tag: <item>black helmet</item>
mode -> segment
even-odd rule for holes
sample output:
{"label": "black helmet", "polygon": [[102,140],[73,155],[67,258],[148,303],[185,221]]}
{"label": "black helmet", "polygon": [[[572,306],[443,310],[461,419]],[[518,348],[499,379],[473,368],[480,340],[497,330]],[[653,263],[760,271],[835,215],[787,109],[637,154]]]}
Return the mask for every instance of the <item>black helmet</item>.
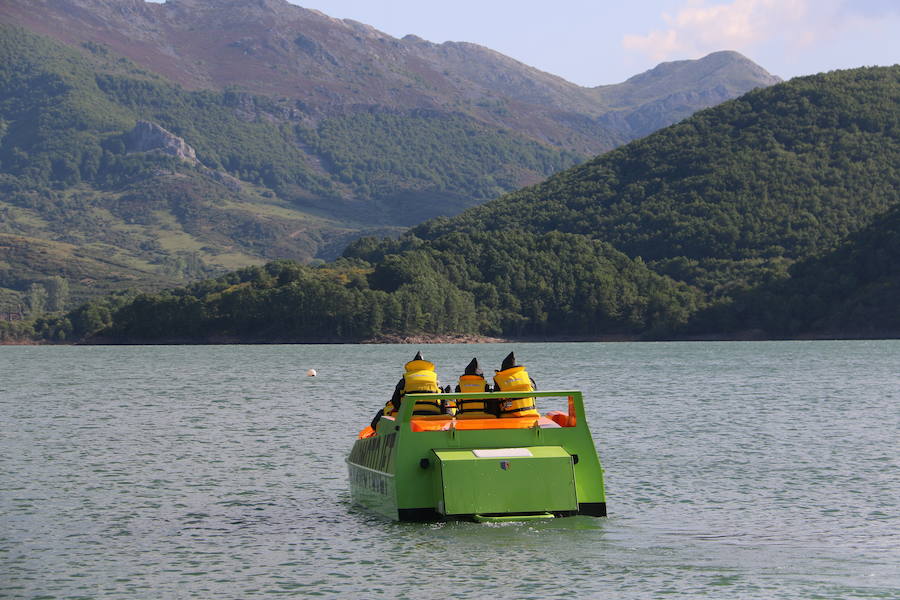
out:
{"label": "black helmet", "polygon": [[469,364],[465,367],[464,374],[467,375],[475,375],[483,377],[483,371],[480,367],[478,363],[477,358],[473,358]]}
{"label": "black helmet", "polygon": [[501,372],[514,367],[519,366],[516,361],[514,354],[514,352],[510,352],[503,361],[501,367]]}

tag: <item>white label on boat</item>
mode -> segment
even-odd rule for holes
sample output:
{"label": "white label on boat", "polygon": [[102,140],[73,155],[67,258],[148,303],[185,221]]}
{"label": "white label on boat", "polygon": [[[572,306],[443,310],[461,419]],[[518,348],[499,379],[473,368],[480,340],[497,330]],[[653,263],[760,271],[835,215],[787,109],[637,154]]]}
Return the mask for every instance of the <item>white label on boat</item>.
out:
{"label": "white label on boat", "polygon": [[530,450],[526,448],[506,448],[502,449],[476,449],[472,450],[474,455],[480,458],[520,457],[531,457],[533,456]]}

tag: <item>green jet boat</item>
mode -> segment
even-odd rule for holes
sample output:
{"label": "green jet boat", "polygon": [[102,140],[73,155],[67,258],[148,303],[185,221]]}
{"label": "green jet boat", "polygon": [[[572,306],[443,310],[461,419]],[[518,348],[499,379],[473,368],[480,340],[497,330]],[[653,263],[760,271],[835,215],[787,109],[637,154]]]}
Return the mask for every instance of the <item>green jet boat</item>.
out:
{"label": "green jet boat", "polygon": [[[407,394],[396,417],[381,416],[375,431],[368,427],[361,432],[347,460],[352,502],[390,519],[402,521],[429,521],[454,518],[490,521],[544,519],[577,515],[606,516],[603,471],[585,417],[582,393],[577,391]],[[568,411],[553,411],[541,416],[498,418],[459,419],[449,415],[412,416],[416,399],[446,400],[529,398],[568,398]]]}

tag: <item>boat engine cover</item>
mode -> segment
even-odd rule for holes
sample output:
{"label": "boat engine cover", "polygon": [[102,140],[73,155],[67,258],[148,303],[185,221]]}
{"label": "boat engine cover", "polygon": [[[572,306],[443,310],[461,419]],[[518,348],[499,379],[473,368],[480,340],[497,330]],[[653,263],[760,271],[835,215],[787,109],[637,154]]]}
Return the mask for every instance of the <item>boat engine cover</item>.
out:
{"label": "boat engine cover", "polygon": [[434,450],[434,488],[438,512],[445,515],[497,514],[576,511],[578,507],[572,456],[560,446],[532,446],[519,448],[463,449]]}

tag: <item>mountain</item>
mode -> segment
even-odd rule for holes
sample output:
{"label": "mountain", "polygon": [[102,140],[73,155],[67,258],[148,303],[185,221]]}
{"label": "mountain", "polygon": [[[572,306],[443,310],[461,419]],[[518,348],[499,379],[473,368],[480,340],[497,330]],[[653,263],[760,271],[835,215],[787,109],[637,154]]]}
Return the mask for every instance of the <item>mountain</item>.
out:
{"label": "mountain", "polygon": [[362,106],[405,111],[420,109],[462,113],[583,156],[604,152],[624,142],[751,89],[780,81],[736,52],[717,53],[699,61],[681,61],[659,67],[619,85],[584,88],[528,66],[480,45],[459,42],[431,43],[411,34],[399,40],[357,21],[337,19],[278,0],[168,0],[164,5],[137,0],[8,0],[0,6],[0,19],[75,45],[96,42],[189,89],[235,89],[265,96],[291,99],[316,118],[356,113]]}
{"label": "mountain", "polygon": [[[387,234],[437,215],[453,212],[529,180],[537,180],[573,162],[557,150],[459,114],[410,113],[406,115],[364,112],[311,130],[296,122],[301,112],[269,98],[236,92],[188,91],[99,46],[89,45],[80,51],[14,27],[0,26],[0,233],[16,237],[8,249],[27,244],[62,243],[70,256],[51,263],[24,259],[32,254],[0,249],[0,277],[22,291],[49,276],[72,278],[73,301],[112,287],[173,285],[198,276],[277,258],[308,260],[317,255],[337,255],[349,240],[366,232]],[[106,267],[84,274],[79,252],[106,253]]]}
{"label": "mountain", "polygon": [[[359,23],[337,19],[278,0],[171,0],[164,5],[134,0],[7,0],[0,5],[0,234],[8,242],[0,245],[0,308],[18,304],[30,285],[58,275],[72,282],[72,302],[114,289],[133,286],[154,289],[281,257],[305,261],[337,257],[349,241],[364,235],[394,235],[427,219],[457,213],[550,175],[701,108],[777,80],[737,53],[720,52],[698,60],[665,64],[619,85],[585,89],[477,45],[452,42],[434,44],[411,35],[399,40]],[[52,246],[53,260],[38,260]]]}
{"label": "mountain", "polygon": [[620,84],[597,87],[592,90],[611,111],[602,115],[601,122],[618,131],[629,140],[645,136],[689,116],[701,108],[710,107],[739,96],[749,90],[779,83],[780,79],[771,75],[759,66],[737,52],[719,51],[695,61],[687,60],[663,63],[644,73],[635,76]]}
{"label": "mountain", "polygon": [[81,336],[99,332],[120,340],[232,338],[250,340],[359,339],[387,333],[470,333],[491,335],[584,338],[625,335],[656,339],[684,335],[740,335],[754,329],[773,337],[837,332],[845,336],[897,332],[895,261],[900,199],[900,65],[891,67],[854,69],[801,78],[746,94],[528,188],[468,210],[453,218],[439,218],[415,227],[397,239],[362,238],[350,245],[340,260],[317,267],[275,262],[161,294],[144,294],[118,309],[85,307],[103,314],[94,330],[79,328],[77,314],[47,326],[47,331]]}

